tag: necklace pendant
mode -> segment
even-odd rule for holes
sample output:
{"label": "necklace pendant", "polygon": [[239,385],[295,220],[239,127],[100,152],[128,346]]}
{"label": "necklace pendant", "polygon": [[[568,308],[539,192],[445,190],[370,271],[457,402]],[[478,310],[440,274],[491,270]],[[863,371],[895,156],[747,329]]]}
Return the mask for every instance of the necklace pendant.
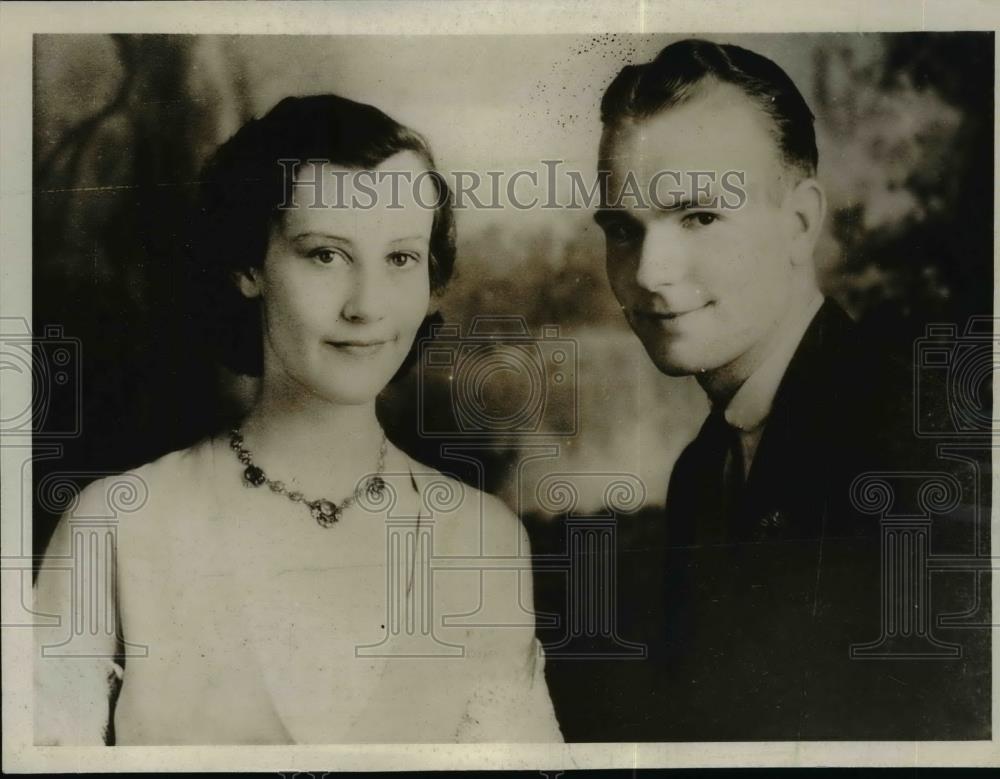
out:
{"label": "necklace pendant", "polygon": [[331,501],[324,499],[320,499],[309,503],[311,514],[318,524],[325,528],[330,527],[337,522],[340,518],[341,509]]}
{"label": "necklace pendant", "polygon": [[385,488],[385,483],[381,476],[377,475],[368,480],[366,487],[366,493],[370,500],[376,500],[381,497],[382,493]]}
{"label": "necklace pendant", "polygon": [[259,467],[252,465],[248,465],[244,471],[243,476],[247,485],[258,487],[265,483],[266,479],[265,475]]}

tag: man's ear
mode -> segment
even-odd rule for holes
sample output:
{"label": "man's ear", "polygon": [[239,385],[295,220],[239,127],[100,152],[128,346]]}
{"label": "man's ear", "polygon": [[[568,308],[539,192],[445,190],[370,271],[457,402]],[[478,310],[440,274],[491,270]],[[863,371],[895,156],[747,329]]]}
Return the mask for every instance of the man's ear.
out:
{"label": "man's ear", "polygon": [[788,202],[794,219],[793,232],[792,258],[793,264],[800,265],[813,262],[813,253],[821,231],[826,211],[826,196],[822,186],[815,178],[809,177],[797,182],[790,193]]}
{"label": "man's ear", "polygon": [[258,273],[253,267],[242,270],[233,272],[232,275],[232,280],[244,297],[251,299],[259,297],[262,293],[261,284]]}

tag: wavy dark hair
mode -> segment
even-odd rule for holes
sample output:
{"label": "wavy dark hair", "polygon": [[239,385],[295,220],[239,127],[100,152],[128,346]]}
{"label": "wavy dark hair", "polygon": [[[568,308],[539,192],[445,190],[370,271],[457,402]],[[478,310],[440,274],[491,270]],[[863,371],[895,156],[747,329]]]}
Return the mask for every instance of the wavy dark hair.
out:
{"label": "wavy dark hair", "polygon": [[785,165],[806,176],[814,176],[819,163],[814,128],[814,116],[795,84],[780,66],[764,56],[738,46],[697,39],[686,39],[667,46],[651,62],[625,67],[608,87],[601,102],[601,118],[605,131],[601,144],[601,160],[608,158],[609,132],[628,119],[645,119],[690,99],[699,93],[699,88],[709,79],[734,85],[750,98],[771,121],[775,141]]}
{"label": "wavy dark hair", "polygon": [[[429,247],[429,269],[431,291],[440,293],[452,275],[455,259],[455,235],[450,193],[443,177],[436,174],[436,165],[429,145],[420,134],[396,121],[377,108],[330,94],[285,98],[260,118],[249,121],[216,150],[203,169],[188,247],[206,334],[224,365],[239,373],[258,377],[262,371],[263,336],[260,320],[260,300],[243,297],[234,281],[234,274],[262,266],[274,222],[280,217],[279,205],[290,201],[292,183],[280,161],[322,161],[352,169],[373,169],[396,153],[413,151],[427,166],[438,189]],[[441,317],[432,314],[422,325],[409,354],[394,380],[402,376],[415,360],[415,345]]]}

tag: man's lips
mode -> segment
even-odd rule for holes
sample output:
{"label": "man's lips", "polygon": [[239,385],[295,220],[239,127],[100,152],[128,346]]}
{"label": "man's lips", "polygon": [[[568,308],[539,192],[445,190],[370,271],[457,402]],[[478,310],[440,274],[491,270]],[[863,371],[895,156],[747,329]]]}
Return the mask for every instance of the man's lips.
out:
{"label": "man's lips", "polygon": [[669,308],[645,309],[633,309],[633,314],[638,318],[653,321],[661,321],[665,322],[674,321],[687,315],[701,311],[714,305],[714,301],[709,301],[700,305]]}

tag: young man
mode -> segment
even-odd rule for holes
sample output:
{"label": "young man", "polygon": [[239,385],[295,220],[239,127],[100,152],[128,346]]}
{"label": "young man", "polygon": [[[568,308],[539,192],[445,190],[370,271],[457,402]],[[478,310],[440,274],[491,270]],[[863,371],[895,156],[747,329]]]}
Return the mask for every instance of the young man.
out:
{"label": "young man", "polygon": [[[739,47],[688,39],[667,47],[649,64],[626,67],[610,85],[602,102],[601,170],[609,171],[597,220],[606,235],[608,277],[625,316],[657,368],[671,376],[696,376],[713,409],[697,437],[682,453],[669,480],[663,542],[625,560],[620,613],[624,636],[650,647],[646,661],[552,663],[552,690],[571,689],[570,675],[588,675],[591,708],[557,704],[568,740],[930,739],[987,737],[989,726],[987,636],[962,634],[964,657],[948,656],[955,644],[924,634],[911,646],[895,646],[879,637],[914,637],[883,613],[880,517],[868,510],[864,476],[891,471],[919,474],[949,470],[918,444],[911,419],[913,372],[873,348],[838,305],[822,297],[812,259],[827,204],[816,175],[818,159],[811,111],[790,78],[772,61]],[[935,591],[935,612],[968,610],[968,594],[953,586]],[[935,519],[934,541],[941,547],[962,511]],[[909,510],[927,510],[914,496]],[[906,586],[924,586],[916,573]]]}

